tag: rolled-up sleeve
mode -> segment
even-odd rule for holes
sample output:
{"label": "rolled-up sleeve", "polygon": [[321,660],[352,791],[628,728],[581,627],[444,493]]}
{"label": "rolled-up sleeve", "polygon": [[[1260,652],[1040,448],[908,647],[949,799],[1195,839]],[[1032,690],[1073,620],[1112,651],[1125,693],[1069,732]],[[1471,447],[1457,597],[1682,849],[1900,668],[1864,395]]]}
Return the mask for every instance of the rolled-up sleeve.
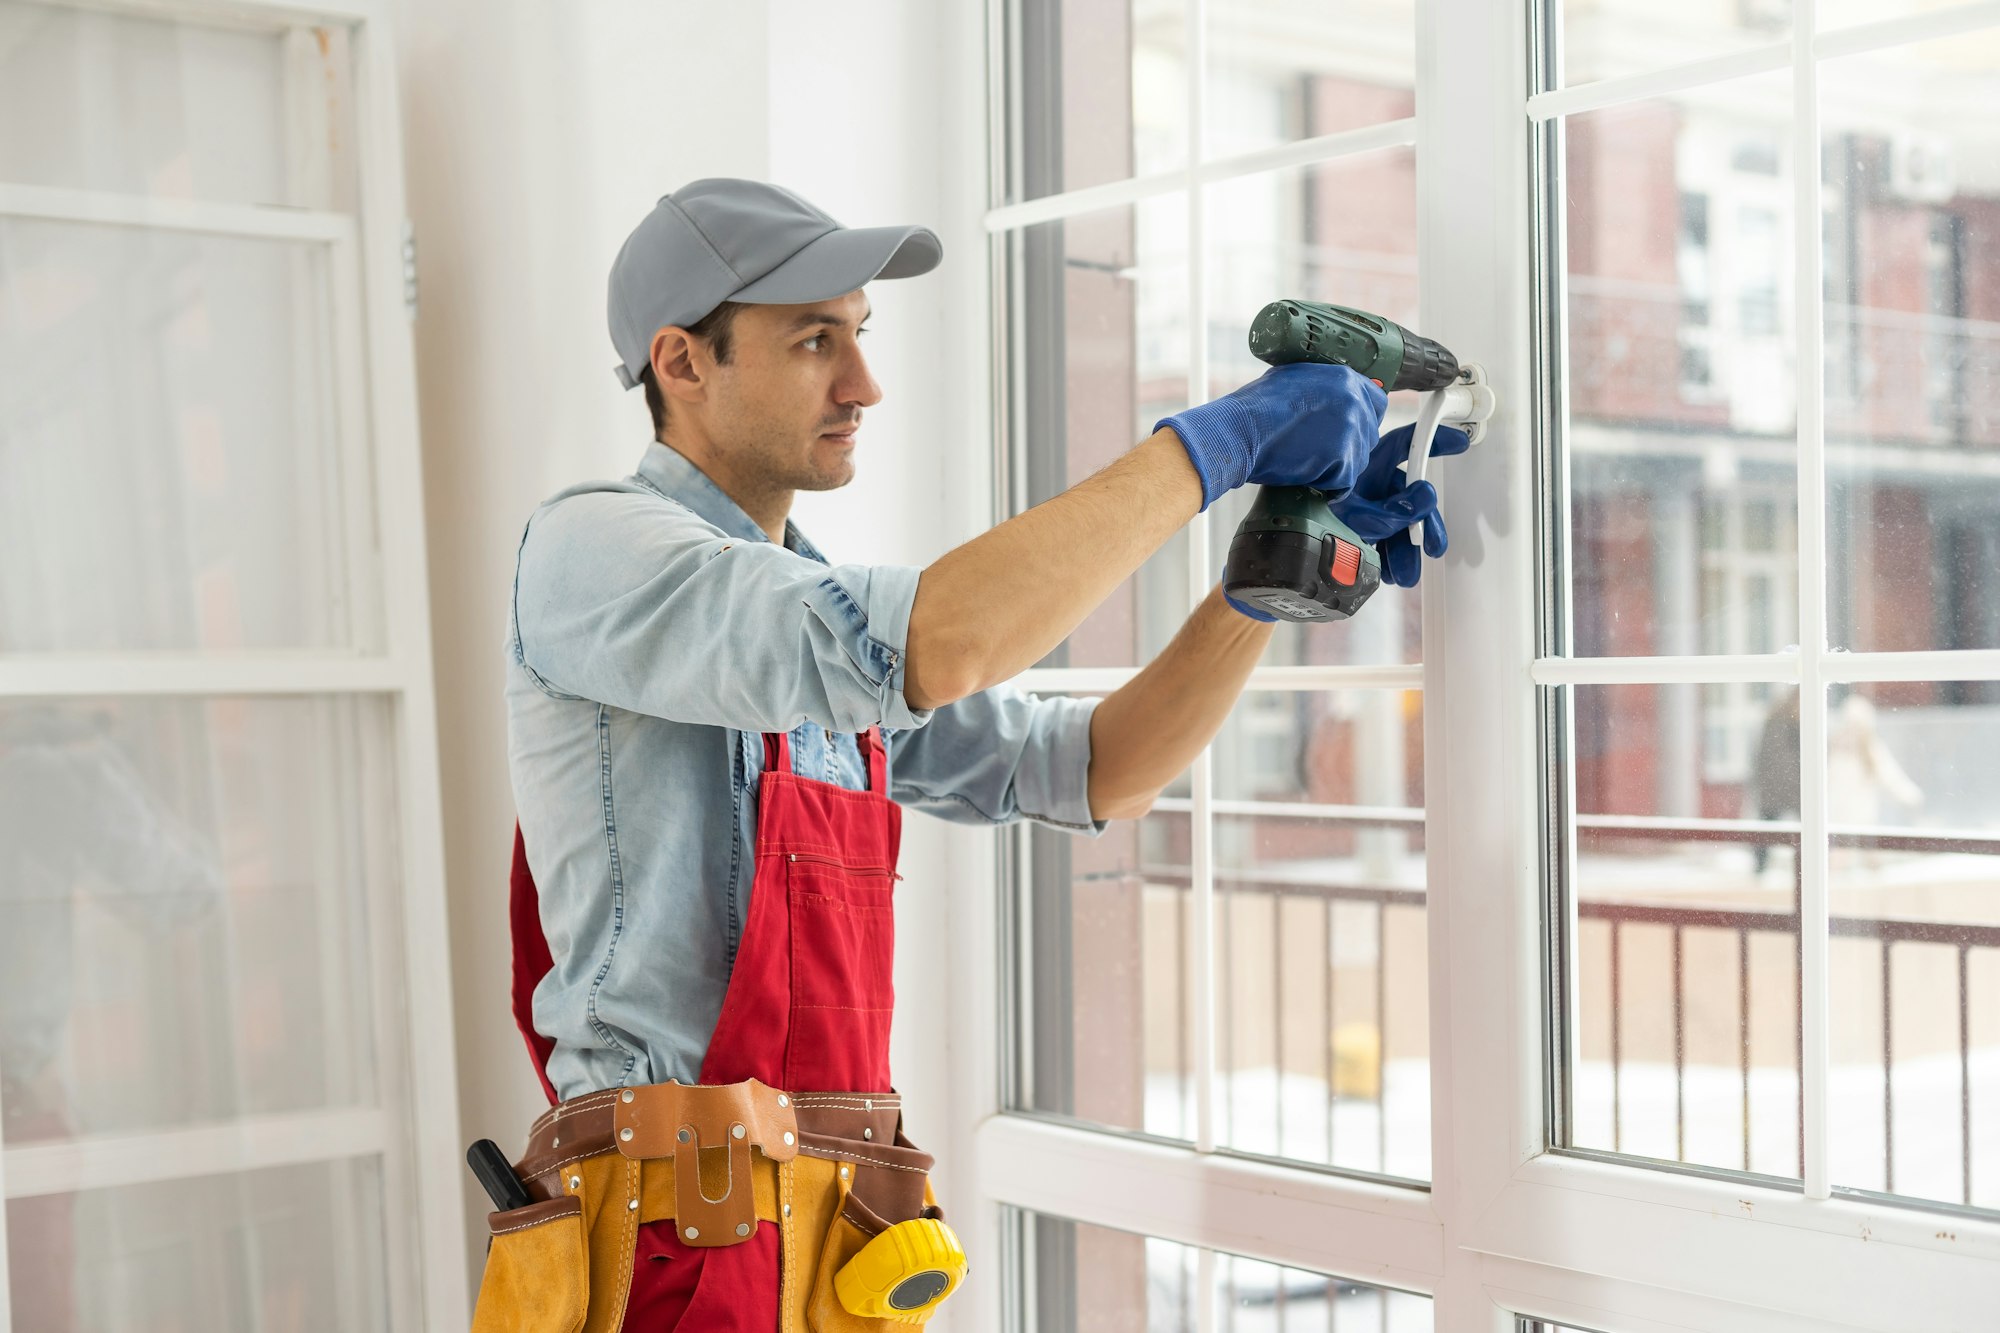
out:
{"label": "rolled-up sleeve", "polygon": [[1101,833],[1105,823],[1093,820],[1089,805],[1090,721],[1098,700],[1066,697],[1038,698],[1003,684],[936,709],[925,729],[892,737],[891,794],[900,803],[960,823],[997,824],[1025,819],[1082,833]]}
{"label": "rolled-up sleeve", "polygon": [[538,686],[551,694],[582,698],[681,722],[758,731],[786,731],[808,720],[833,731],[924,727],[931,713],[909,708],[904,697],[904,652],[920,570],[902,566],[825,565],[770,542],[734,540],[678,504],[625,491],[594,491],[557,498],[535,512],[521,541],[514,597],[515,651]]}

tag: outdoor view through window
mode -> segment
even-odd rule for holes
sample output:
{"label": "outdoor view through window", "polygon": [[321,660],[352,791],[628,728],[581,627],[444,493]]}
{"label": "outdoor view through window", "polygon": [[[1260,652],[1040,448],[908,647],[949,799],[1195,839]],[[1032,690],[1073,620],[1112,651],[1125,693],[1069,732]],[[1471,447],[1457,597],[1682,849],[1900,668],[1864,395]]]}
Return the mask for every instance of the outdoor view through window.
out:
{"label": "outdoor view through window", "polygon": [[[1943,679],[1878,657],[1840,666],[1842,655],[2000,648],[2000,98],[2000,30],[1819,60],[1817,160],[1798,161],[1794,77],[1785,69],[1567,116],[1558,168],[1565,215],[1569,610],[1575,656],[1680,659],[1788,655],[1791,674],[1740,664],[1568,687],[1574,805],[1575,1018],[1569,1135],[1574,1146],[1796,1178],[1803,1170],[1800,1070],[1801,710],[1822,706],[1797,685],[1802,603],[1824,586],[1828,647],[1824,771],[1830,851],[1828,1158],[1832,1184],[2000,1208],[2000,681]],[[1570,4],[1565,58],[1569,80],[1631,74],[1655,58],[1624,7]],[[1821,328],[1797,327],[1796,172],[1820,172]],[[1809,584],[1800,578],[1802,467],[1824,469],[1824,566]],[[1711,31],[1691,8],[1677,40],[1718,46],[1787,35],[1786,5],[1771,5],[1765,21]],[[1802,436],[1798,359],[1823,347],[1822,439]],[[1823,4],[1822,31],[1855,16]]]}

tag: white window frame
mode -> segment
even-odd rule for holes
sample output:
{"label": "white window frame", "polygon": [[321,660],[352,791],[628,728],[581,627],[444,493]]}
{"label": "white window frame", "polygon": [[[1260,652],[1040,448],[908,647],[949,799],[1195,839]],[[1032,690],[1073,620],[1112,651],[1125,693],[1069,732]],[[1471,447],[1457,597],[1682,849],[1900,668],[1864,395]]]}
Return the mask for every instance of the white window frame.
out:
{"label": "white window frame", "polygon": [[[1790,319],[1798,331],[1801,547],[1803,641],[1825,644],[1825,479],[1820,398],[1821,294],[1816,60],[2000,24],[1994,0],[1814,36],[1814,0],[1796,0],[1797,29],[1783,40],[1669,69],[1530,95],[1532,0],[1419,0],[1416,119],[998,208],[1000,162],[970,163],[958,185],[960,250],[1000,231],[1188,188],[1195,299],[1202,299],[1200,186],[1249,168],[1270,169],[1405,143],[1417,147],[1423,332],[1484,363],[1502,397],[1488,440],[1441,479],[1460,544],[1425,576],[1423,667],[1262,667],[1251,688],[1420,687],[1425,691],[1433,1183],[1429,1192],[1216,1153],[1210,1114],[1186,1148],[1004,1112],[1001,1099],[1011,973],[994,945],[1004,896],[991,863],[956,863],[950,947],[958,1127],[946,1180],[978,1277],[953,1327],[998,1331],[1009,1307],[1003,1205],[1430,1294],[1439,1331],[1501,1333],[1525,1315],[1616,1333],[1698,1328],[1716,1333],[1988,1327],[2000,1305],[2000,1224],[1988,1218],[1832,1194],[1826,1170],[1827,928],[1824,765],[1805,778],[1804,994],[1807,1176],[1798,1190],[1547,1151],[1552,1064],[1543,862],[1563,854],[1547,821],[1538,690],[1560,684],[1766,680],[1818,689],[1837,680],[2000,678],[2000,652],[1786,653],[1749,657],[1576,660],[1537,652],[1561,634],[1539,592],[1537,535],[1567,521],[1567,494],[1546,484],[1536,445],[1565,403],[1530,391],[1539,378],[1560,389],[1561,365],[1542,363],[1531,259],[1558,221],[1530,171],[1550,118],[1749,74],[1791,69],[1795,84],[1795,250]],[[993,292],[963,284],[965,430],[1006,447]],[[986,106],[961,106],[962,123],[1005,133],[1006,102],[997,77],[1007,6],[990,0],[984,31],[969,21],[956,36],[966,84],[990,72]],[[1194,976],[1199,1105],[1213,1102],[1215,981],[1199,948]],[[1030,672],[1023,683],[1049,690],[1115,689],[1129,669]],[[1195,919],[1214,921],[1210,852],[1199,820],[1193,848]],[[1189,545],[1189,605],[1213,583],[1212,537],[1197,523]],[[1190,390],[1204,394],[1203,311],[1191,319]],[[1201,68],[1204,0],[1187,0],[1189,70]],[[1192,769],[1193,806],[1213,805],[1207,757]],[[1824,716],[1814,712],[1802,744],[1824,754]],[[1202,88],[1190,82],[1189,126],[1201,127]],[[1215,1327],[1214,1302],[1198,1307],[1196,1328]]]}
{"label": "white window frame", "polygon": [[[82,6],[148,18],[299,32],[314,26],[347,27],[351,36],[358,201],[355,213],[172,200],[113,193],[0,184],[0,214],[319,243],[326,250],[343,479],[372,508],[349,514],[349,580],[355,598],[380,610],[380,642],[353,650],[218,653],[0,654],[0,700],[78,697],[344,696],[387,700],[392,714],[401,880],[397,902],[371,892],[377,962],[370,978],[380,1060],[375,1107],[245,1116],[210,1124],[13,1147],[0,1151],[0,1199],[370,1158],[380,1162],[386,1292],[400,1328],[463,1329],[470,1321],[452,994],[450,989],[437,726],[410,299],[397,67],[388,0],[90,0]],[[0,1210],[0,1333],[12,1333],[4,1214]]]}

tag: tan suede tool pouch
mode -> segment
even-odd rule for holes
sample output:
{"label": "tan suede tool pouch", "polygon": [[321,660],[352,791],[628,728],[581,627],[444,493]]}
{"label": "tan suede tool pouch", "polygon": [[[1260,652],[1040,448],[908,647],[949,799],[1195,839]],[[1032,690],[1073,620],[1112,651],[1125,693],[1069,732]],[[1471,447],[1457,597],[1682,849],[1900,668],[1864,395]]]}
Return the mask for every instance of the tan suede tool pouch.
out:
{"label": "tan suede tool pouch", "polygon": [[491,1243],[472,1328],[474,1333],[579,1333],[584,1324],[588,1303],[588,1261],[582,1203],[575,1197],[558,1197],[489,1216]]}

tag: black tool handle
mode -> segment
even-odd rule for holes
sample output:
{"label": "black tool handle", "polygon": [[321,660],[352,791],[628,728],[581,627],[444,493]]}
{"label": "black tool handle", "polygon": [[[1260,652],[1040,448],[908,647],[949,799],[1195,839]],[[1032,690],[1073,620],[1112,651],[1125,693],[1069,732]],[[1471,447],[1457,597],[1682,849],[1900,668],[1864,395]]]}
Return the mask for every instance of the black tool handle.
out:
{"label": "black tool handle", "polygon": [[467,1153],[468,1165],[494,1202],[498,1211],[507,1211],[528,1206],[534,1201],[513,1170],[505,1155],[491,1139],[482,1139],[472,1144]]}

